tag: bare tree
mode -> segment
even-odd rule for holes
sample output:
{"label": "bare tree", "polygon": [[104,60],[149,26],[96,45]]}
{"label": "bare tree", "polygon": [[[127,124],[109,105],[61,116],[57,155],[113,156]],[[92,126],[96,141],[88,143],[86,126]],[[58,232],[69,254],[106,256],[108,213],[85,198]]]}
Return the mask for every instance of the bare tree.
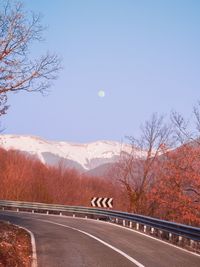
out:
{"label": "bare tree", "polygon": [[177,112],[172,112],[171,115],[171,119],[175,129],[175,136],[177,141],[182,144],[186,144],[190,142],[200,145],[200,101],[198,101],[198,103],[193,107],[193,111],[189,119],[184,118],[184,116]]}
{"label": "bare tree", "polygon": [[28,15],[23,8],[22,3],[8,0],[0,3],[0,115],[5,114],[8,108],[7,104],[8,93],[21,91],[34,92],[38,91],[44,93],[51,84],[51,81],[57,77],[57,73],[60,68],[60,61],[57,55],[51,55],[48,53],[36,59],[32,59],[30,55],[30,47],[33,41],[42,41],[42,33],[44,29],[40,23],[40,16],[33,14]]}
{"label": "bare tree", "polygon": [[[182,153],[185,159],[188,159],[189,164],[186,165],[184,169],[184,173],[188,172],[190,174],[187,176],[191,178],[189,182],[184,186],[184,191],[195,199],[195,202],[200,203],[200,189],[199,170],[200,148],[200,100],[193,108],[192,114],[189,119],[184,118],[180,113],[176,112],[172,112],[171,117],[173,123],[175,127],[176,138],[178,142],[182,144]],[[183,177],[184,179],[184,174]]]}
{"label": "bare tree", "polygon": [[164,117],[153,114],[150,120],[145,122],[145,123],[141,128],[141,134],[140,138],[136,138],[132,136],[128,138],[132,145],[132,149],[130,153],[126,153],[122,152],[120,161],[116,164],[115,169],[115,173],[119,181],[120,181],[124,188],[129,200],[129,211],[137,213],[144,213],[148,214],[152,211],[146,209],[150,208],[146,204],[146,195],[152,184],[154,175],[153,174],[157,164],[157,160],[159,156],[164,154],[172,145],[171,140],[172,130],[171,126],[164,123]]}

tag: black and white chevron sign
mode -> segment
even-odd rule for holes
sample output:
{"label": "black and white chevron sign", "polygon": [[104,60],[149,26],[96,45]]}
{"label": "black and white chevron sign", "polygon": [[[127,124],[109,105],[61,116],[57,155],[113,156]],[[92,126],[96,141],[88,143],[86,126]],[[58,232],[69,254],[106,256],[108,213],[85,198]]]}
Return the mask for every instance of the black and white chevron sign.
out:
{"label": "black and white chevron sign", "polygon": [[113,198],[109,198],[97,197],[93,197],[91,200],[91,206],[96,207],[111,208],[113,207]]}

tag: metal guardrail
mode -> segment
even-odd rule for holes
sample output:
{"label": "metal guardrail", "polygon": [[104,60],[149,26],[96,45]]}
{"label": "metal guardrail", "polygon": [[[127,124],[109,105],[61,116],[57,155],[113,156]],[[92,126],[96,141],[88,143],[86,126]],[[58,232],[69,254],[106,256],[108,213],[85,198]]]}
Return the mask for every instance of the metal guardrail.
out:
{"label": "metal guardrail", "polygon": [[162,231],[192,240],[199,242],[200,240],[200,228],[196,227],[193,227],[185,225],[167,221],[145,216],[118,211],[84,207],[78,206],[71,206],[52,204],[48,204],[32,202],[12,201],[0,200],[0,207],[4,208],[8,207],[9,208],[26,209],[30,210],[35,211],[39,210],[48,212],[52,211],[61,212],[67,212],[75,214],[94,215],[98,217],[103,217],[116,220],[121,220],[143,225],[144,226],[154,230],[155,229]]}

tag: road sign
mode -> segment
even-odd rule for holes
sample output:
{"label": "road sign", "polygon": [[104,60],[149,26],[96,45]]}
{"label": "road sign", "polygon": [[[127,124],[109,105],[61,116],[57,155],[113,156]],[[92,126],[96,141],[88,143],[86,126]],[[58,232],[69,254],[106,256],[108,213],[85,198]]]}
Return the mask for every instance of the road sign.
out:
{"label": "road sign", "polygon": [[108,208],[112,208],[113,206],[113,198],[109,198],[97,197],[93,197],[91,200],[91,206],[94,207],[99,207]]}

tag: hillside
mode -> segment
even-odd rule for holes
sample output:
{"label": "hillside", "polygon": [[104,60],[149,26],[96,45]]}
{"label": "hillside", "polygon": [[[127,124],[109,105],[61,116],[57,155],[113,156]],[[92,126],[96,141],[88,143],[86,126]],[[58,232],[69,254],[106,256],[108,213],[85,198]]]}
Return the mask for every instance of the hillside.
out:
{"label": "hillside", "polygon": [[90,171],[100,167],[101,166],[108,166],[112,163],[116,162],[119,158],[121,151],[130,152],[131,150],[131,146],[126,144],[122,144],[118,142],[108,141],[98,141],[90,143],[85,144],[71,143],[62,141],[58,142],[45,140],[38,137],[31,136],[13,135],[0,135],[0,147],[9,150],[11,149],[20,151],[38,159],[43,163],[48,165],[57,166],[61,164],[69,168],[74,168],[82,172]]}

